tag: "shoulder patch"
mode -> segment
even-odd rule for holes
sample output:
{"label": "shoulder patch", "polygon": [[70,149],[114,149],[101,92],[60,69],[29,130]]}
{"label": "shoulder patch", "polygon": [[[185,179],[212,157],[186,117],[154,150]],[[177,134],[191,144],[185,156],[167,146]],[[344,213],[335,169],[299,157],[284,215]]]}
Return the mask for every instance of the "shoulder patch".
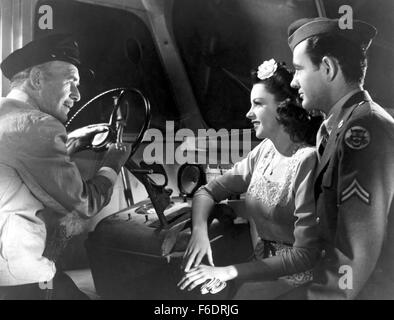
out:
{"label": "shoulder patch", "polygon": [[370,142],[371,139],[370,134],[366,129],[360,126],[353,126],[346,131],[344,140],[347,146],[352,149],[359,150],[364,148],[368,146]]}
{"label": "shoulder patch", "polygon": [[341,193],[340,203],[343,203],[354,195],[360,198],[364,203],[369,204],[370,204],[370,193],[361,186],[357,180],[358,179],[354,179],[352,183],[344,189]]}

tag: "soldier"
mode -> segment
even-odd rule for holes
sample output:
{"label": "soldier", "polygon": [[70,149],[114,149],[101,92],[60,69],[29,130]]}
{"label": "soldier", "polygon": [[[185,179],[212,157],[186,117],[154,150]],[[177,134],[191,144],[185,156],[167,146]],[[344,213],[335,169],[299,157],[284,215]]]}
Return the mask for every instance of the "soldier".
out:
{"label": "soldier", "polygon": [[296,70],[292,86],[298,89],[303,101],[304,109],[319,108],[327,114],[327,118],[323,123],[317,135],[317,145],[319,153],[319,162],[315,183],[315,199],[321,233],[323,254],[315,269],[313,282],[280,298],[317,299],[361,299],[394,298],[394,231],[393,227],[394,215],[394,120],[384,109],[373,101],[367,91],[362,88],[367,67],[366,52],[376,34],[376,29],[365,22],[354,20],[352,29],[341,30],[337,20],[323,18],[298,20],[289,26],[288,42],[293,54],[293,63]]}

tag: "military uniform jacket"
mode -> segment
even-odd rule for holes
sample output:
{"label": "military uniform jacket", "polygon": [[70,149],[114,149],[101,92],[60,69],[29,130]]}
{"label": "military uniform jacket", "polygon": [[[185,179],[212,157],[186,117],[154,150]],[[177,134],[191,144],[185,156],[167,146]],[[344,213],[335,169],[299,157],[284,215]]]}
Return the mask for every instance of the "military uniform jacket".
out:
{"label": "military uniform jacket", "polygon": [[394,219],[393,215],[394,179],[394,120],[383,108],[373,102],[366,91],[361,91],[350,97],[346,103],[333,114],[333,126],[326,146],[320,160],[315,180],[315,195],[318,219],[322,241],[322,256],[314,270],[314,280],[312,284],[294,291],[290,294],[280,298],[335,299],[394,299]]}
{"label": "military uniform jacket", "polygon": [[315,194],[323,244],[323,256],[315,271],[315,283],[309,289],[308,294],[309,298],[377,298],[389,295],[394,299],[393,262],[393,230],[391,226],[394,189],[394,122],[391,116],[371,99],[366,91],[355,93],[334,116],[334,126],[318,167],[315,185]]}

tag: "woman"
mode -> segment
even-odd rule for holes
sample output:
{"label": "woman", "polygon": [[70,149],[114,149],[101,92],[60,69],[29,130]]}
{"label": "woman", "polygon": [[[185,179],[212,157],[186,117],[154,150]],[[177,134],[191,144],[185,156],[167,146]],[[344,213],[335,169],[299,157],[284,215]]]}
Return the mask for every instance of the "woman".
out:
{"label": "woman", "polygon": [[[185,275],[177,285],[182,289],[191,290],[201,284],[206,284],[200,289],[218,291],[217,285],[236,278],[240,280],[274,280],[280,277],[286,285],[298,285],[311,280],[311,269],[319,255],[317,236],[317,222],[314,209],[313,175],[317,160],[314,144],[317,131],[323,119],[321,115],[313,116],[300,106],[297,91],[289,86],[293,75],[285,66],[272,59],[263,63],[253,74],[254,82],[250,97],[251,107],[246,116],[252,121],[257,138],[264,140],[230,171],[201,188],[194,196],[192,214],[193,220],[192,235],[184,256]],[[245,208],[255,223],[260,239],[255,249],[255,259],[249,262],[223,267],[214,267],[211,249],[207,231],[207,220],[214,207],[215,203],[225,199],[232,195],[246,192]],[[206,254],[210,266],[199,263]],[[221,280],[207,284],[210,279]]]}

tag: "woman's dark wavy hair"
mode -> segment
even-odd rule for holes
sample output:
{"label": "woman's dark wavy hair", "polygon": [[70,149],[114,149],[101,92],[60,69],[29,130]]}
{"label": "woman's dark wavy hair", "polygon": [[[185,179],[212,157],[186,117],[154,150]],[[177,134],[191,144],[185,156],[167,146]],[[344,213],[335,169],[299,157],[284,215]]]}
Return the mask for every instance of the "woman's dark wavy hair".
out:
{"label": "woman's dark wavy hair", "polygon": [[277,121],[284,126],[285,130],[290,136],[291,140],[294,142],[303,142],[312,145],[316,145],[316,134],[324,118],[323,114],[317,110],[312,112],[308,111],[302,107],[300,98],[298,94],[298,90],[291,87],[290,84],[293,78],[293,72],[288,69],[284,63],[278,63],[277,69],[273,75],[266,79],[262,80],[257,77],[257,70],[252,70],[252,79],[253,85],[260,83],[264,84],[266,90],[273,95],[279,103],[277,111],[278,114]]}

